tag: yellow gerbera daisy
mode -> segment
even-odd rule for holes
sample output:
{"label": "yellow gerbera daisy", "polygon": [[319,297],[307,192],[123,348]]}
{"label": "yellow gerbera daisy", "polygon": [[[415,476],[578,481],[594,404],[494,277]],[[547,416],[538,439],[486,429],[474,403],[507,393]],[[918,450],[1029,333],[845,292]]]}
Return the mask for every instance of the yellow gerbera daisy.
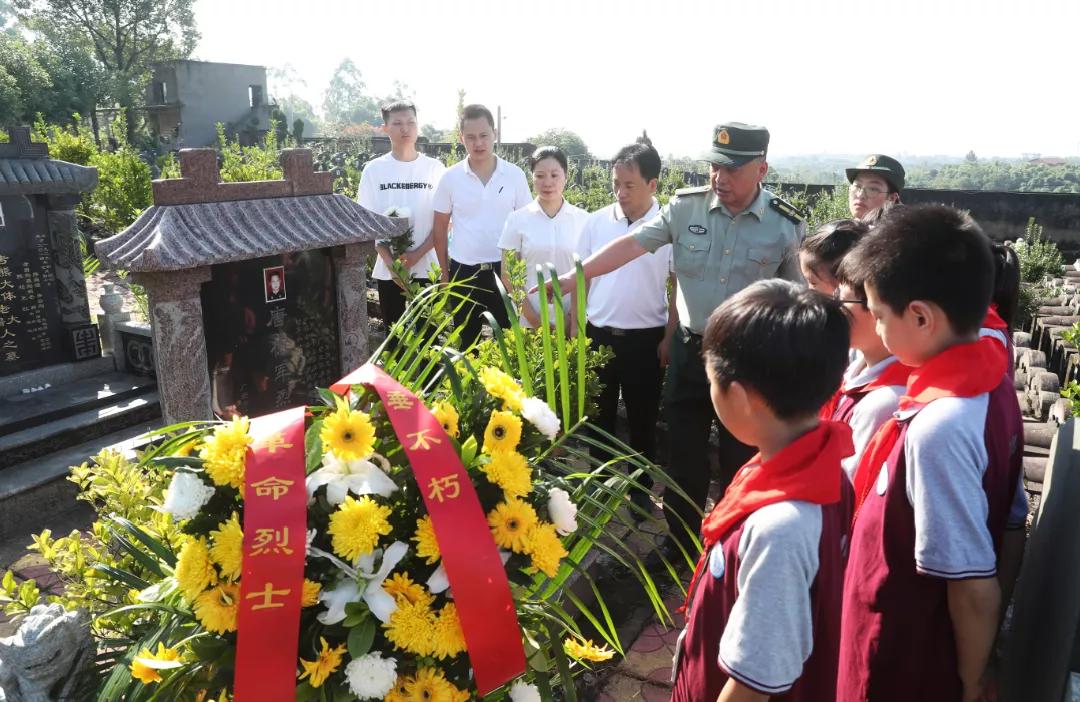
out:
{"label": "yellow gerbera daisy", "polygon": [[397,679],[393,688],[383,697],[383,702],[410,702],[408,694],[408,686],[412,680],[411,676],[400,675]]}
{"label": "yellow gerbera daisy", "polygon": [[309,679],[310,686],[314,688],[321,687],[328,677],[338,669],[343,661],[343,657],[347,649],[345,644],[341,644],[331,649],[325,638],[320,637],[321,649],[315,661],[299,660],[304,671],[297,680]]}
{"label": "yellow gerbera daisy", "polygon": [[220,524],[217,529],[211,532],[211,540],[212,544],[209,549],[210,555],[220,568],[221,574],[226,580],[235,581],[240,577],[242,569],[243,547],[243,533],[237,513],[233,512],[229,520]]}
{"label": "yellow gerbera daisy", "polygon": [[395,573],[383,582],[383,589],[397,600],[403,600],[413,604],[422,604],[429,607],[434,601],[434,597],[424,586],[414,582],[407,573]]}
{"label": "yellow gerbera daisy", "polygon": [[453,684],[446,679],[442,671],[434,668],[422,668],[417,671],[416,675],[406,681],[407,696],[410,701],[437,702],[455,702],[460,692]]}
{"label": "yellow gerbera daisy", "polygon": [[391,508],[379,504],[366,495],[358,499],[348,496],[337,511],[332,514],[328,531],[331,535],[333,549],[336,554],[353,562],[361,556],[372,552],[377,544],[379,536],[391,534],[392,529],[387,519],[391,513]]}
{"label": "yellow gerbera daisy", "polygon": [[455,408],[449,403],[445,401],[439,401],[431,409],[433,415],[442,426],[447,435],[456,439],[459,435],[459,416]]}
{"label": "yellow gerbera daisy", "polygon": [[537,516],[532,506],[518,499],[510,498],[496,506],[488,515],[488,521],[494,540],[498,546],[510,549],[518,553],[525,553],[528,546],[528,532],[537,521]]}
{"label": "yellow gerbera daisy", "polygon": [[175,576],[180,590],[187,602],[193,602],[204,590],[217,583],[218,576],[210,557],[205,538],[201,537],[197,539],[191,537],[185,542],[179,553],[175,570]]}
{"label": "yellow gerbera daisy", "polygon": [[484,367],[479,374],[480,380],[489,394],[503,401],[503,410],[521,411],[523,400],[525,396],[520,386],[516,380],[501,370],[493,367]]}
{"label": "yellow gerbera daisy", "polygon": [[611,659],[614,655],[614,651],[606,646],[597,646],[590,640],[583,640],[575,638],[567,638],[564,642],[564,650],[569,656],[578,660],[597,662],[602,662]]}
{"label": "yellow gerbera daisy", "polygon": [[530,529],[527,537],[528,543],[526,552],[530,555],[533,566],[549,577],[555,577],[559,568],[560,561],[568,555],[559,537],[553,524],[545,522],[539,522]]}
{"label": "yellow gerbera daisy", "polygon": [[247,452],[252,439],[248,433],[249,423],[247,417],[239,417],[226,424],[218,426],[210,437],[206,439],[200,451],[200,457],[204,459],[204,469],[215,484],[223,486],[228,485],[239,490],[243,489]]}
{"label": "yellow gerbera daisy", "polygon": [[490,454],[501,451],[508,452],[515,450],[521,438],[522,426],[521,420],[511,412],[496,411],[493,412],[485,429],[483,451]]}
{"label": "yellow gerbera daisy", "polygon": [[207,630],[220,634],[236,631],[237,625],[239,586],[231,583],[222,583],[198,595],[193,606],[196,617]]}
{"label": "yellow gerbera daisy", "polygon": [[342,461],[351,461],[369,457],[374,450],[375,430],[369,416],[363,412],[350,410],[343,406],[325,418],[320,435],[324,450],[329,451]]}
{"label": "yellow gerbera daisy", "polygon": [[167,648],[163,643],[158,642],[156,654],[145,646],[129,666],[132,677],[146,684],[162,682],[162,678],[158,669],[146,664],[146,661],[180,661],[180,652],[174,648]]}
{"label": "yellow gerbera daisy", "polygon": [[434,656],[441,659],[458,655],[466,650],[466,644],[455,604],[451,602],[443,606],[435,623],[434,632]]}
{"label": "yellow gerbera daisy", "polygon": [[501,488],[507,497],[521,497],[527,494],[532,490],[531,469],[525,456],[515,451],[495,451],[491,453],[491,460],[481,468],[489,481]]}
{"label": "yellow gerbera daisy", "polygon": [[435,614],[426,602],[414,603],[399,599],[397,609],[391,614],[389,620],[383,625],[387,639],[398,649],[422,656],[430,656],[434,649],[434,631],[436,620]]}
{"label": "yellow gerbera daisy", "polygon": [[417,526],[416,531],[411,540],[417,542],[417,555],[422,558],[426,559],[426,563],[429,565],[436,563],[441,557],[441,552],[439,548],[432,522],[430,516],[426,515],[416,521]]}
{"label": "yellow gerbera daisy", "polygon": [[314,606],[319,602],[319,598],[321,591],[321,584],[312,580],[305,578],[303,583],[302,590],[301,606],[304,608]]}

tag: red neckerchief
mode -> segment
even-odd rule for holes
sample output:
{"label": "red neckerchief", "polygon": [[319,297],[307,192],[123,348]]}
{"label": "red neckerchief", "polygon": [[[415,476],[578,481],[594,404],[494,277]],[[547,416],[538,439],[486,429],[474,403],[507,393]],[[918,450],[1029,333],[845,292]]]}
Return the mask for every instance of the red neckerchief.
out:
{"label": "red neckerchief", "polygon": [[1009,331],[1009,325],[1000,317],[996,303],[990,305],[989,309],[986,316],[980,327],[1001,331],[1007,334]]}
{"label": "red neckerchief", "polygon": [[[953,346],[935,356],[922,366],[911,370],[907,384],[907,392],[899,399],[899,410],[920,409],[934,400],[949,397],[973,397],[992,391],[1000,382],[1007,369],[1007,352],[998,339],[984,337],[975,342]],[[856,501],[854,515],[856,516],[900,435],[900,424],[894,415],[878,429],[865,450],[856,470],[854,481]]]}
{"label": "red neckerchief", "polygon": [[823,405],[818,417],[823,420],[832,420],[841,399],[845,395],[866,394],[881,387],[894,386],[906,386],[908,378],[912,368],[896,361],[890,364],[875,378],[861,385],[848,387],[843,386]]}
{"label": "red neckerchief", "polygon": [[689,588],[685,609],[689,608],[695,585],[707,561],[710,549],[738,523],[757,510],[770,504],[790,500],[799,500],[822,505],[834,503],[840,499],[842,478],[840,460],[854,453],[851,429],[845,422],[822,421],[817,426],[788,445],[771,459],[760,464],[760,454],[756,455],[742,467],[733,479],[722,498],[704,520],[701,529],[704,547]]}

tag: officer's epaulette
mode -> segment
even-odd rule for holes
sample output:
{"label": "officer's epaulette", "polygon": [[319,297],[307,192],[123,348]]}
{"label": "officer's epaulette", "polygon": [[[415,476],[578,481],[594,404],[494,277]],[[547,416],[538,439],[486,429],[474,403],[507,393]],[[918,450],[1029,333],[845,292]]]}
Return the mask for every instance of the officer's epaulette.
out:
{"label": "officer's epaulette", "polygon": [[794,223],[799,224],[806,220],[807,214],[795,206],[779,197],[774,195],[770,201],[769,206]]}
{"label": "officer's epaulette", "polygon": [[711,191],[711,186],[707,185],[705,186],[695,187],[678,189],[675,193],[676,196],[684,196],[701,194],[705,194]]}

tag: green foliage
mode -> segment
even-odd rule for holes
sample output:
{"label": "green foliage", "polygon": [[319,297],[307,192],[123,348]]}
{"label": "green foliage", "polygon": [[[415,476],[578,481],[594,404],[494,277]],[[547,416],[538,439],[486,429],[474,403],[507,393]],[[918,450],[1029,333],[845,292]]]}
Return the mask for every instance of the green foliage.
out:
{"label": "green foliage", "polygon": [[811,194],[805,189],[799,189],[789,186],[779,185],[776,191],[778,195],[802,211],[807,214],[807,233],[811,234],[819,227],[828,222],[839,219],[846,219],[851,217],[847,197],[847,189],[839,187],[830,190],[822,190],[815,194]]}
{"label": "green foliage", "polygon": [[559,147],[570,157],[590,157],[590,153],[583,139],[573,131],[562,128],[552,128],[526,140],[538,147],[552,145]]}
{"label": "green foliage", "polygon": [[1068,384],[1061,390],[1061,396],[1070,401],[1071,416],[1075,417],[1080,417],[1080,382],[1071,379]]}
{"label": "green foliage", "polygon": [[939,167],[925,167],[908,169],[906,183],[908,187],[974,190],[1015,191],[1080,192],[1080,163],[1055,164],[999,161],[978,161],[972,152],[964,163],[944,165]]}
{"label": "green foliage", "polygon": [[227,139],[223,123],[217,123],[217,133],[222,160],[220,172],[222,182],[244,182],[281,179],[283,175],[279,161],[279,148],[277,138],[277,123],[271,120],[271,127],[267,132],[261,144],[245,147],[240,145],[238,141]]}
{"label": "green foliage", "polygon": [[83,210],[90,220],[112,232],[119,232],[131,224],[141,212],[153,203],[150,168],[122,136],[127,132],[123,117],[119,117],[113,124],[119,147],[114,151],[99,151],[91,159],[90,164],[98,169],[99,183],[84,202]]}
{"label": "green foliage", "polygon": [[90,128],[82,123],[82,118],[78,114],[72,115],[73,124],[65,128],[56,124],[46,124],[43,115],[39,114],[33,125],[32,134],[33,140],[48,144],[50,158],[89,166],[99,151]]}
{"label": "green foliage", "polygon": [[1069,328],[1062,332],[1061,337],[1065,342],[1071,345],[1075,348],[1080,348],[1080,323],[1078,323],[1073,325]]}
{"label": "green foliage", "polygon": [[381,114],[377,100],[366,93],[367,87],[360,71],[351,59],[346,58],[336,67],[324,96],[323,110],[328,121],[346,124],[365,123],[376,126],[381,124]]}
{"label": "green foliage", "polygon": [[1037,224],[1033,216],[1028,221],[1023,237],[1017,240],[1014,246],[1020,262],[1021,281],[1025,283],[1042,283],[1047,276],[1054,277],[1060,276],[1064,260],[1056,245],[1044,237],[1042,226]]}

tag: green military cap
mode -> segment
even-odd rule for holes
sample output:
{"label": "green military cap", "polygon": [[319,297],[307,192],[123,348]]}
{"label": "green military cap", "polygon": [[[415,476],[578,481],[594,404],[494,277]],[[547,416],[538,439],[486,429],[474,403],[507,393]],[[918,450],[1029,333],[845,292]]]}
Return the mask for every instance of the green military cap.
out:
{"label": "green military cap", "polygon": [[897,191],[903,190],[905,180],[905,171],[901,164],[894,158],[881,154],[872,154],[867,157],[856,167],[846,169],[846,175],[849,182],[853,182],[858,175],[863,172],[871,173],[882,178]]}
{"label": "green military cap", "polygon": [[705,156],[703,160],[723,166],[738,167],[754,159],[766,156],[770,135],[765,127],[749,125],[737,122],[731,122],[718,125],[714,128],[712,148]]}

